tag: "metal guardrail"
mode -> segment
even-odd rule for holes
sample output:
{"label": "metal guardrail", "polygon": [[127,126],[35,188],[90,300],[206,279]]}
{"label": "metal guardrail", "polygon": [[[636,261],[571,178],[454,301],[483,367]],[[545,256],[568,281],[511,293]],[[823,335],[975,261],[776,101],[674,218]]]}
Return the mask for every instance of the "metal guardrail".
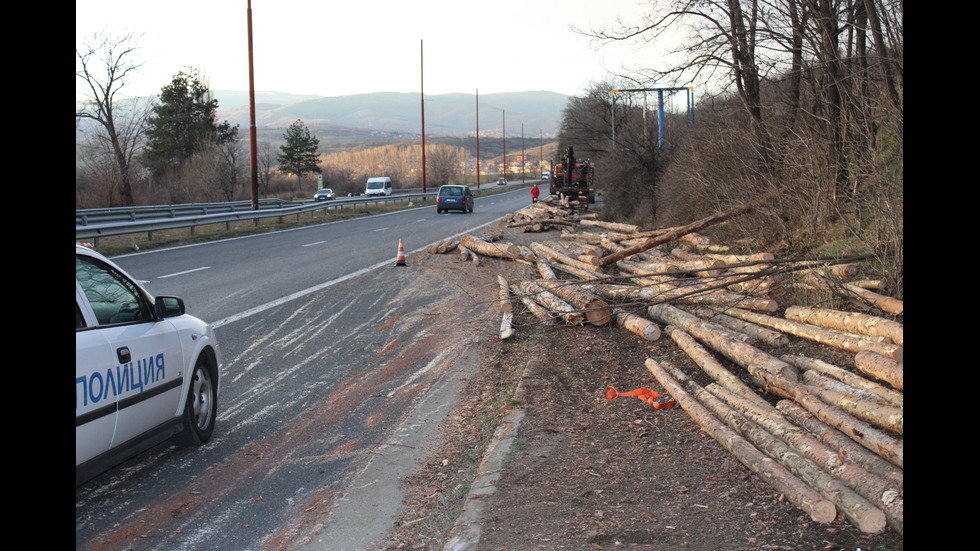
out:
{"label": "metal guardrail", "polygon": [[193,227],[210,224],[221,223],[229,224],[234,221],[253,220],[258,224],[261,219],[287,216],[322,210],[326,213],[332,210],[340,211],[345,208],[354,208],[367,204],[379,205],[396,202],[423,200],[435,196],[436,192],[397,194],[386,196],[343,198],[327,201],[291,203],[280,200],[261,200],[258,210],[252,210],[250,201],[188,204],[167,206],[130,207],[76,210],[76,240],[134,233],[150,232],[168,229]]}

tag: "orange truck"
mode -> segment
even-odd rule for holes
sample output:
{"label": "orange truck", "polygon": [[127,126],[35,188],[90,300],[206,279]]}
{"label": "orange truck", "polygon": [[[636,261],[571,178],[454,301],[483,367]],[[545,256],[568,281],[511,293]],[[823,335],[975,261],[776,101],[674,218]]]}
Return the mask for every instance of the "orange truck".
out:
{"label": "orange truck", "polygon": [[595,203],[595,168],[592,162],[588,160],[576,159],[572,147],[568,147],[567,151],[562,157],[561,161],[553,166],[550,183],[550,193],[554,198],[562,194],[571,199],[589,203]]}

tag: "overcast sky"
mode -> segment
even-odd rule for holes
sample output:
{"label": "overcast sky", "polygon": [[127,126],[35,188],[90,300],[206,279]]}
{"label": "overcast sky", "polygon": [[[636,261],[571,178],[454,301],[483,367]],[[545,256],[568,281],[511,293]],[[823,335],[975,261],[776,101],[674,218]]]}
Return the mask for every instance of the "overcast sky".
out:
{"label": "overcast sky", "polygon": [[[251,0],[255,90],[334,96],[381,91],[418,92],[429,94],[544,90],[581,96],[592,83],[607,80],[623,86],[610,73],[628,73],[634,67],[656,65],[658,53],[650,46],[620,43],[600,47],[570,27],[590,28],[609,27],[619,18],[637,24],[646,4],[640,0],[493,0],[485,2],[462,0],[366,0],[339,2],[316,0]],[[96,32],[140,35],[137,57],[144,65],[124,89],[127,96],[156,94],[184,67],[198,68],[212,90],[248,91],[247,0],[172,0],[164,3],[145,0],[76,0],[76,49]]]}

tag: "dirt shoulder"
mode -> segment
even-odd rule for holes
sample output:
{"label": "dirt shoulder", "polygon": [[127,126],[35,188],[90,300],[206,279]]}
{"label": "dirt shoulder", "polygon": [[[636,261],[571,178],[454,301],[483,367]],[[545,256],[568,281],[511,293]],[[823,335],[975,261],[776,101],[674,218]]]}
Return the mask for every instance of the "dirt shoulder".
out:
{"label": "dirt shoulder", "polygon": [[[509,408],[522,407],[525,413],[503,473],[486,504],[478,550],[575,549],[656,549],[767,550],[818,549],[822,550],[903,549],[903,536],[888,528],[881,534],[864,534],[842,516],[830,524],[816,523],[744,466],[706,433],[680,408],[658,409],[632,397],[608,400],[605,390],[610,385],[623,392],[642,387],[664,392],[643,365],[646,358],[668,360],[702,383],[707,383],[697,366],[667,337],[650,343],[618,326],[544,326],[519,308],[515,317],[515,336],[505,341],[487,337],[481,345],[483,371],[466,383],[466,392],[444,430],[440,446],[418,473],[406,479],[405,513],[384,545],[385,549],[443,549],[493,431]],[[533,277],[532,268],[517,262],[482,259],[479,266],[461,260],[453,253],[415,260],[450,273],[459,281],[493,281],[498,272],[509,278]],[[809,354],[831,361],[845,361],[835,351],[793,339],[789,346],[771,352]],[[507,233],[506,239],[519,244],[557,238],[555,231],[536,234]],[[474,286],[469,290],[490,304],[496,297],[496,284]],[[524,387],[520,402],[514,402],[514,391],[522,376]],[[533,358],[535,368],[524,373]]]}

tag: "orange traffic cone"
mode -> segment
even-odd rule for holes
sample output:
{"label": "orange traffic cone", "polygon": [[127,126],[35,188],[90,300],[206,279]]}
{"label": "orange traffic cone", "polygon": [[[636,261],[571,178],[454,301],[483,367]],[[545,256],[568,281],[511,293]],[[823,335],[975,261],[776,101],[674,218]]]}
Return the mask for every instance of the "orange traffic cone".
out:
{"label": "orange traffic cone", "polygon": [[403,245],[402,239],[399,239],[398,249],[396,262],[395,266],[407,266]]}

